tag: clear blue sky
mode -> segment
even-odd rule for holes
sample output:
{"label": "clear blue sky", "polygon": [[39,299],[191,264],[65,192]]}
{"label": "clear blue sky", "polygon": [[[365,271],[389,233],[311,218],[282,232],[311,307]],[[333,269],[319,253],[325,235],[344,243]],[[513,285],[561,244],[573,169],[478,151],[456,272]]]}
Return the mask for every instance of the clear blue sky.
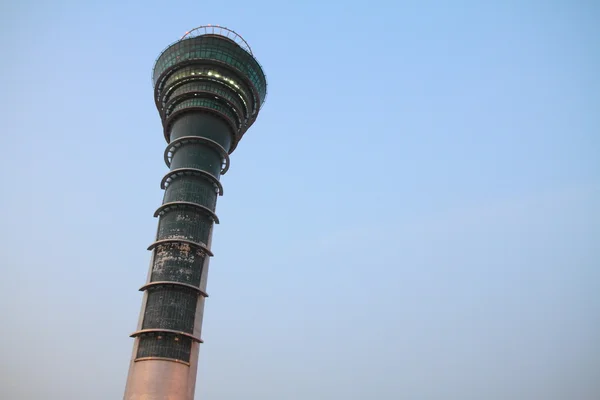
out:
{"label": "clear blue sky", "polygon": [[159,117],[152,100],[151,69],[160,51],[190,28],[207,23],[225,25],[244,35],[268,74],[269,94],[261,115],[233,155],[217,210],[222,223],[215,229],[197,389],[197,399],[325,400],[354,399],[398,400],[597,400],[600,394],[600,8],[595,1],[308,1],[296,2],[264,1],[22,1],[4,1],[0,7],[2,158],[0,320],[0,399],[108,400],[122,397],[142,295],[136,290],[144,283],[157,221],[151,216],[163,198],[158,183],[167,169],[162,160],[164,142]]}

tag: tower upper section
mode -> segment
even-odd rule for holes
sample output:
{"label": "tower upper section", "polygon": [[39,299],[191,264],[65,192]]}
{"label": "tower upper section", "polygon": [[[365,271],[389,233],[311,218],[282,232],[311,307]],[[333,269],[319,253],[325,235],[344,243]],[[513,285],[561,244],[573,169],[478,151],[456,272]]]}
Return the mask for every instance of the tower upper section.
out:
{"label": "tower upper section", "polygon": [[266,78],[262,68],[253,55],[250,46],[240,35],[224,27],[207,25],[196,28],[186,33],[182,38],[165,49],[158,58],[153,69],[153,78],[155,101],[162,120],[166,141],[170,142],[170,128],[180,115],[191,112],[205,112],[224,120],[231,131],[232,137],[229,153],[233,152],[239,141],[248,128],[253,124],[265,99],[267,91]]}

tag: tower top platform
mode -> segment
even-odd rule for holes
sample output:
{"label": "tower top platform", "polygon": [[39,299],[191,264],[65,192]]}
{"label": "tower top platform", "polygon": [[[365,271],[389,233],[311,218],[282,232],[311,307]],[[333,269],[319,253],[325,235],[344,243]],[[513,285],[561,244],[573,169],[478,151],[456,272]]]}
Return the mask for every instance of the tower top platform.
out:
{"label": "tower top platform", "polygon": [[216,25],[204,25],[195,28],[187,32],[182,36],[180,40],[201,36],[208,35],[212,35],[221,36],[231,40],[245,50],[251,55],[253,55],[250,45],[246,41],[243,37],[236,32],[232,30],[222,26]]}
{"label": "tower top platform", "polygon": [[250,46],[243,37],[231,29],[217,25],[202,25],[186,32],[183,36],[165,48],[158,57],[152,71],[152,78],[155,102],[163,123],[165,139],[169,142],[171,135],[171,128],[177,118],[185,113],[208,113],[221,119],[227,123],[234,139],[228,152],[232,152],[246,131],[255,121],[267,95],[267,80],[261,65],[255,57]]}

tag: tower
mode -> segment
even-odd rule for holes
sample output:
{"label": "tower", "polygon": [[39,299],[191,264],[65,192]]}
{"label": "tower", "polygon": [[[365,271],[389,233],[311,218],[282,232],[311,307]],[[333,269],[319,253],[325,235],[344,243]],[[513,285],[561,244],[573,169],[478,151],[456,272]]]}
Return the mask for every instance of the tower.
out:
{"label": "tower", "polygon": [[137,330],[131,335],[135,340],[124,397],[125,400],[191,400],[194,396],[204,303],[207,296],[206,288],[213,224],[219,223],[215,210],[218,195],[224,194],[219,176],[228,172],[231,154],[248,128],[255,122],[266,95],[266,77],[246,41],[235,32],[224,27],[208,25],[193,29],[163,51],[156,61],[153,72],[154,97],[161,118],[167,146],[163,157],[169,170],[160,183],[164,193],[163,204],[154,212],[159,221],[156,239],[148,248],[152,253],[147,281],[140,289],[144,294]]}

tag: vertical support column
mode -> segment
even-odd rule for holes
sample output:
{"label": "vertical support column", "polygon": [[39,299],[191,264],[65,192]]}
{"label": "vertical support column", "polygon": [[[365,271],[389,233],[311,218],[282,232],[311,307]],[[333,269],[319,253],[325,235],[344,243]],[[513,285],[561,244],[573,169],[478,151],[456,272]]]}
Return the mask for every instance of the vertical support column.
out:
{"label": "vertical support column", "polygon": [[170,142],[164,154],[170,169],[160,184],[165,190],[163,202],[155,214],[159,219],[156,241],[149,248],[153,253],[148,282],[140,289],[145,291],[143,306],[137,331],[132,334],[136,341],[124,398],[128,400],[192,400],[194,395],[203,314],[207,275],[212,237],[213,223],[218,221],[215,211],[217,195],[223,193],[219,179],[233,138],[228,124],[216,117],[206,113],[189,113],[181,116],[173,123],[170,134]]}

